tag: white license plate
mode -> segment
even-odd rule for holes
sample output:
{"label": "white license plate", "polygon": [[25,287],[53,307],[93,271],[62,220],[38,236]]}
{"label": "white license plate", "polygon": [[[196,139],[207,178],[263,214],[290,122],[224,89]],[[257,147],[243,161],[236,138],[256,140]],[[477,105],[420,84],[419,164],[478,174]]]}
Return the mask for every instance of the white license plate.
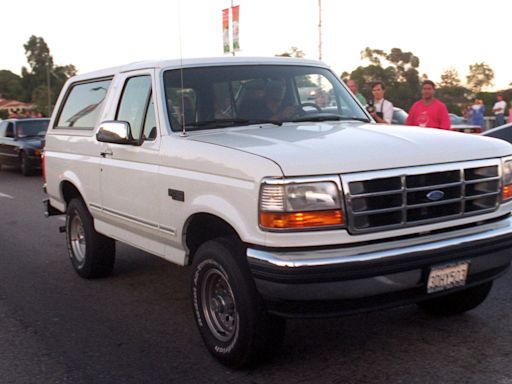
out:
{"label": "white license plate", "polygon": [[427,293],[432,293],[442,291],[456,287],[464,286],[465,285],[469,269],[469,262],[467,261],[447,265],[432,267],[432,268],[429,274],[427,288]]}

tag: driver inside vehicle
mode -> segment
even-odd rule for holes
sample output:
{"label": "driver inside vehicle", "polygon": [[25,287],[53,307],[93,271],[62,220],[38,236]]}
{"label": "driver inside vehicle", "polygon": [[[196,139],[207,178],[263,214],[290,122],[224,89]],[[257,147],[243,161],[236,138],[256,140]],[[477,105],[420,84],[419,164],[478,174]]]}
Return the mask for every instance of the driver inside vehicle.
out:
{"label": "driver inside vehicle", "polygon": [[245,118],[256,119],[264,119],[281,121],[285,120],[289,120],[298,115],[299,111],[297,107],[285,104],[286,88],[284,81],[272,80],[266,84],[262,99],[255,103],[251,103],[250,108],[244,111],[242,109],[241,113]]}

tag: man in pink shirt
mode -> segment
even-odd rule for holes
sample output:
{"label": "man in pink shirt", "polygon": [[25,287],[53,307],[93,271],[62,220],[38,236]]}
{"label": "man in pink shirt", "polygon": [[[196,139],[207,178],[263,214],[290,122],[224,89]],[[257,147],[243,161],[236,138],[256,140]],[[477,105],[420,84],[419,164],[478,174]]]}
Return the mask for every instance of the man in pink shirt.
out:
{"label": "man in pink shirt", "polygon": [[434,97],[435,93],[435,84],[429,80],[425,80],[422,84],[422,99],[413,104],[410,110],[406,123],[407,125],[450,130],[451,124],[447,108],[444,104]]}

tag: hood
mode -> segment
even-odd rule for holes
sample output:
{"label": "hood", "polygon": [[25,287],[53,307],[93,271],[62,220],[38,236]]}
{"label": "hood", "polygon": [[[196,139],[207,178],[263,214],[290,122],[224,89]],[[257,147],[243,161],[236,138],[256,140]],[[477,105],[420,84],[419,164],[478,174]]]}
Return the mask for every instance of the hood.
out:
{"label": "hood", "polygon": [[455,132],[426,128],[358,123],[353,122],[327,123],[286,123],[282,126],[266,125],[196,132],[191,134],[190,139],[240,150],[270,159],[279,165],[285,176],[313,175],[345,173],[452,162],[500,157],[512,154],[512,146],[504,141]]}

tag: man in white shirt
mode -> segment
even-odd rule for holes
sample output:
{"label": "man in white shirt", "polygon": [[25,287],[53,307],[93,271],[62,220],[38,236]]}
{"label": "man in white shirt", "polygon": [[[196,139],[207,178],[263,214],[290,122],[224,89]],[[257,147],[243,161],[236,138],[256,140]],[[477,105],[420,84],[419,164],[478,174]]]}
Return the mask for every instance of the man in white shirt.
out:
{"label": "man in white shirt", "polygon": [[367,109],[370,113],[377,123],[391,124],[393,115],[393,104],[389,101],[384,99],[385,89],[385,85],[379,81],[372,84],[373,104],[368,105]]}
{"label": "man in white shirt", "polygon": [[502,95],[498,95],[497,98],[498,101],[494,104],[493,110],[495,117],[495,127],[500,126],[504,124],[504,114],[506,107],[506,103],[503,99]]}

